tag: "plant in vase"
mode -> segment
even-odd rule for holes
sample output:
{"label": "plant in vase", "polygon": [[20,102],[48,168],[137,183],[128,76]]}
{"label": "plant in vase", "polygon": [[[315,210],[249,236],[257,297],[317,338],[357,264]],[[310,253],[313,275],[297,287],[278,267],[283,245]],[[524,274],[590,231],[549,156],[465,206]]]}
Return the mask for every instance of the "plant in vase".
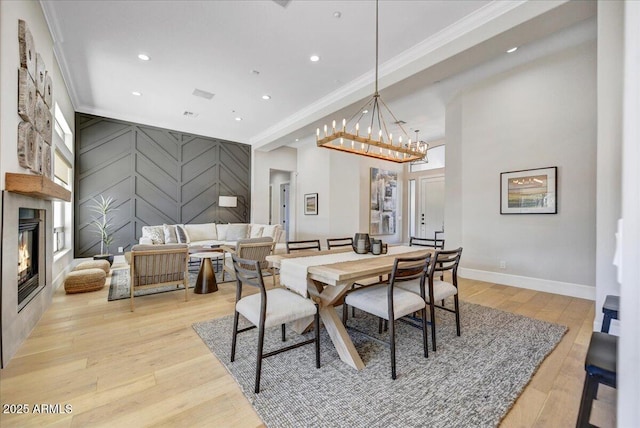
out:
{"label": "plant in vase", "polygon": [[94,256],[94,259],[104,259],[109,261],[110,265],[113,263],[114,257],[113,255],[109,253],[109,246],[113,241],[113,237],[111,234],[111,228],[112,224],[109,215],[112,212],[117,210],[114,206],[115,200],[111,197],[104,198],[101,194],[99,200],[93,197],[94,203],[90,208],[94,212],[98,213],[98,217],[92,221],[97,233],[100,237],[100,254]]}

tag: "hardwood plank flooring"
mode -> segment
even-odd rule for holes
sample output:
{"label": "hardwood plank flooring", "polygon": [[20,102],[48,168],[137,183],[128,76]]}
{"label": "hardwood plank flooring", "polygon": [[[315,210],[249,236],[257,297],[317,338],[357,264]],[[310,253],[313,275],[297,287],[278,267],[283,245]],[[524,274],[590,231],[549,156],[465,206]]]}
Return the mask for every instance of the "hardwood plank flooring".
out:
{"label": "hardwood plank flooring", "polygon": [[[52,305],[5,369],[0,370],[0,403],[5,404],[67,404],[72,405],[72,413],[36,414],[0,414],[0,426],[5,427],[49,426],[54,427],[144,426],[189,427],[260,427],[264,425],[220,361],[211,353],[191,327],[193,323],[232,314],[236,288],[233,283],[221,283],[218,292],[205,295],[190,294],[188,303],[181,292],[157,294],[136,299],[136,312],[130,313],[128,300],[107,302],[108,286],[98,292],[68,295],[61,288],[56,291]],[[460,278],[460,296],[462,300],[569,326],[569,330],[557,347],[546,359],[501,424],[502,427],[554,427],[575,425],[584,377],[584,360],[594,317],[594,304],[590,301]],[[594,406],[591,421],[602,427],[615,427],[616,390],[601,386],[598,399]]]}

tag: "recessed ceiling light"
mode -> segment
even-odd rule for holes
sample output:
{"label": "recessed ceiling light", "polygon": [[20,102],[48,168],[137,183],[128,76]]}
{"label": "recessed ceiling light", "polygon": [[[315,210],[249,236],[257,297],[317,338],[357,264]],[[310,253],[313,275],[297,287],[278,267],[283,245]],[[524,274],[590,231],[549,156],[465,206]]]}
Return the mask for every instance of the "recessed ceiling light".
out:
{"label": "recessed ceiling light", "polygon": [[263,100],[267,100],[271,99],[271,96],[267,94],[263,95],[262,98]]}
{"label": "recessed ceiling light", "polygon": [[333,14],[334,17],[336,18],[340,18],[341,16],[341,12],[339,11],[335,11]]}
{"label": "recessed ceiling light", "polygon": [[147,55],[142,53],[138,55],[138,58],[141,60],[145,61],[149,61],[150,59],[151,58]]}
{"label": "recessed ceiling light", "polygon": [[321,58],[317,55],[313,55],[310,57],[310,61],[314,62],[318,62],[320,59]]}
{"label": "recessed ceiling light", "polygon": [[365,109],[364,111],[363,109],[363,114],[367,114],[369,111]]}
{"label": "recessed ceiling light", "polygon": [[132,91],[132,95],[136,96],[140,96],[142,95],[141,92],[136,91]]}
{"label": "recessed ceiling light", "polygon": [[240,117],[235,117],[235,120],[238,121],[242,121],[242,118]]}
{"label": "recessed ceiling light", "polygon": [[253,69],[250,73],[254,75],[259,75],[260,73],[260,71]]}
{"label": "recessed ceiling light", "polygon": [[296,138],[295,141],[298,142],[299,140],[299,138]]}
{"label": "recessed ceiling light", "polygon": [[518,48],[517,46],[515,47],[514,47],[506,51],[507,53],[511,53],[515,52]]}

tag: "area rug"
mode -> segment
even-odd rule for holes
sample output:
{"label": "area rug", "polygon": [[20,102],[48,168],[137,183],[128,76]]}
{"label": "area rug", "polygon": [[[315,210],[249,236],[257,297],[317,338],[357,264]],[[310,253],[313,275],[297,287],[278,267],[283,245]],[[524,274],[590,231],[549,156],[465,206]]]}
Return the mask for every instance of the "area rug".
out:
{"label": "area rug", "polygon": [[[129,268],[123,269],[113,269],[111,272],[111,279],[108,297],[108,301],[126,299],[130,298],[130,283]],[[171,285],[167,286],[138,290],[134,292],[134,296],[140,296],[183,290],[183,286],[177,287]],[[194,288],[197,277],[197,271],[189,271],[189,288]],[[215,273],[218,284],[222,282],[222,272]],[[230,281],[230,275],[226,274],[226,282]]]}
{"label": "area rug", "polygon": [[[233,376],[266,425],[272,427],[491,427],[499,424],[544,359],[555,347],[566,332],[566,327],[461,301],[461,337],[456,336],[454,314],[437,311],[437,352],[430,351],[427,360],[422,355],[422,331],[403,323],[397,323],[397,380],[391,380],[389,348],[351,329],[349,333],[366,366],[363,370],[357,371],[341,361],[324,328],[321,334],[321,368],[316,370],[313,345],[304,346],[263,360],[261,390],[259,394],[253,393],[257,347],[257,329],[252,330],[239,336],[235,363],[230,363],[230,346],[232,331],[232,316],[194,324],[193,328]],[[355,318],[349,318],[349,325],[383,339],[377,332],[377,319],[358,311]],[[266,330],[265,353],[281,346],[279,327]],[[289,343],[307,338],[288,331]]]}

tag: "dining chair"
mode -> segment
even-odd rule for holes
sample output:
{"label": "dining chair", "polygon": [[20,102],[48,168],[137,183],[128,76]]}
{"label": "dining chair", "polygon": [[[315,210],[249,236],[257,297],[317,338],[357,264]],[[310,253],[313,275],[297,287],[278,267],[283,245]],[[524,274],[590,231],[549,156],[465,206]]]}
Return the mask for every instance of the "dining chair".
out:
{"label": "dining chair", "polygon": [[332,248],[343,247],[347,247],[345,246],[353,247],[353,238],[351,237],[347,237],[345,238],[327,238],[326,243],[327,241],[327,247],[330,251]]}
{"label": "dining chair", "polygon": [[[315,350],[316,368],[320,368],[319,316],[318,305],[311,300],[284,288],[277,288],[266,290],[259,261],[243,259],[233,253],[232,260],[237,283],[231,354],[231,362],[234,362],[238,334],[258,327],[258,343],[255,384],[254,389],[255,393],[259,393],[262,363],[262,359],[315,342]],[[263,352],[265,329],[275,326],[280,325],[282,342],[286,341],[285,323],[311,316],[314,316],[315,338],[293,344],[267,353]],[[242,290],[243,284],[260,289],[258,293],[242,297]],[[252,325],[238,330],[239,315],[243,315]]]}
{"label": "dining chair", "polygon": [[[403,281],[414,280],[424,285],[427,279],[431,258],[430,253],[426,256],[398,258],[395,259],[393,269],[388,283],[353,290],[345,297],[345,305],[356,307],[381,319],[389,321],[389,340],[391,364],[391,378],[396,380],[395,320],[418,311],[421,313],[422,319],[426,319],[426,304],[424,299],[418,294],[396,287],[396,283],[402,283]],[[422,323],[423,347],[424,358],[428,357],[427,329],[426,323]]]}
{"label": "dining chair", "polygon": [[[428,273],[428,281],[422,282],[415,279],[401,283],[397,286],[403,289],[420,295],[426,302],[429,307],[432,338],[432,349],[436,352],[436,329],[435,308],[441,309],[455,314],[456,322],[456,330],[457,336],[460,336],[460,316],[458,294],[457,272],[462,251],[461,247],[455,250],[437,250],[431,259],[431,262]],[[452,283],[441,280],[435,280],[434,276],[438,273],[451,270]],[[443,305],[436,305],[435,301],[444,301],[452,295],[454,299],[454,309],[447,308]]]}
{"label": "dining chair", "polygon": [[[414,237],[410,237],[410,241],[409,246],[419,246],[426,247],[443,250],[445,243],[444,239],[435,239]],[[441,272],[440,280],[444,282],[444,272]],[[441,303],[443,307],[445,304],[444,300]],[[437,236],[437,230],[434,235]]]}
{"label": "dining chair", "polygon": [[445,241],[444,239],[434,239],[414,237],[410,237],[410,241],[409,246],[420,246],[438,249],[444,249]]}
{"label": "dining chair", "polygon": [[289,241],[286,242],[286,249],[287,255],[293,251],[311,250],[315,250],[320,251],[321,249],[320,240],[314,240]]}

